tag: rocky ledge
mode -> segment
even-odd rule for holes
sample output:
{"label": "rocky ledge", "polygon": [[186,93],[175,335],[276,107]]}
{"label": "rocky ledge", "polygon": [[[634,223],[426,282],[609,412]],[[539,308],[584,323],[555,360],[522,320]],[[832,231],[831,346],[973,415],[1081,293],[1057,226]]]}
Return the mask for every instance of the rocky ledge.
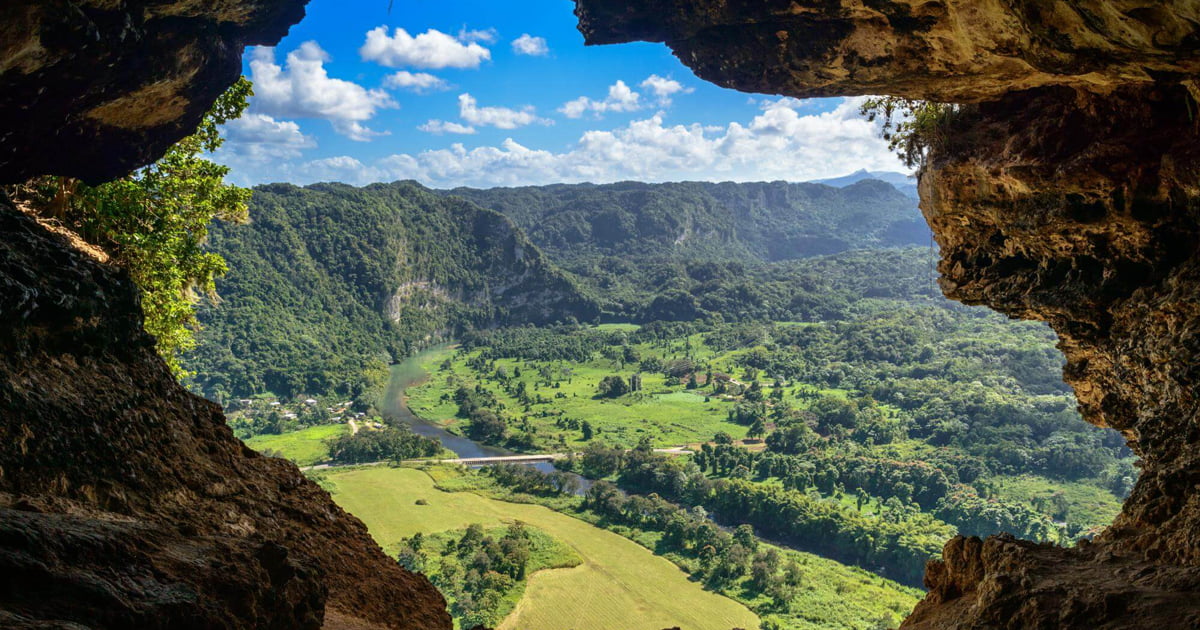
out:
{"label": "rocky ledge", "polygon": [[941,285],[948,296],[1022,318],[1046,320],[1056,330],[1067,361],[1063,376],[1075,389],[1086,420],[1119,430],[1143,460],[1143,473],[1115,523],[1093,543],[1071,548],[1039,546],[1002,537],[952,540],[925,574],[930,593],[904,625],[913,628],[1176,628],[1200,626],[1200,302],[1200,21],[1200,7],[1189,1],[1094,0],[1030,2],[845,0],[755,3],[576,0],[581,29],[589,42],[662,41],[702,78],[733,88],[801,97],[873,93],[964,104],[939,127],[920,177],[921,207],[941,247]]}

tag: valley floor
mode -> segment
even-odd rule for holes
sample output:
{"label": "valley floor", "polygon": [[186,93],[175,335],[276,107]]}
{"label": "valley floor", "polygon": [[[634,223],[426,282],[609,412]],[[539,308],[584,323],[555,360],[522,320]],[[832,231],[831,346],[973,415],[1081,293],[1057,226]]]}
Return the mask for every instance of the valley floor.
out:
{"label": "valley floor", "polygon": [[360,518],[383,548],[393,554],[400,540],[418,533],[430,533],[461,528],[476,522],[490,527],[518,520],[538,528],[574,548],[585,560],[578,568],[539,571],[529,579],[525,595],[500,629],[557,630],[572,628],[595,630],[649,630],[675,626],[698,630],[760,627],[756,615],[739,603],[706,590],[669,561],[623,537],[539,505],[507,503],[468,492],[445,492],[437,489],[430,475],[415,469],[376,467],[333,472],[323,479],[340,505]]}

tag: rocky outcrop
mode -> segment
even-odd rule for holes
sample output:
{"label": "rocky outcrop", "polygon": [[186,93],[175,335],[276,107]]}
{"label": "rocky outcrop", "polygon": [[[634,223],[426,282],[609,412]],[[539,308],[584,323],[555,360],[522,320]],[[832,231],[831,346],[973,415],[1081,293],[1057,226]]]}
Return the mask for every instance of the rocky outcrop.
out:
{"label": "rocky outcrop", "polygon": [[0,627],[35,627],[34,621],[71,622],[93,628],[320,628],[328,606],[339,617],[394,628],[450,628],[444,600],[428,581],[405,571],[378,548],[360,522],[343,511],[290,462],[259,456],[233,437],[218,406],[186,391],[174,379],[143,330],[135,289],[124,276],[73,249],[66,241],[6,205],[0,208],[0,388]]}
{"label": "rocky outcrop", "polygon": [[[0,497],[0,628],[451,628],[443,598],[425,578],[406,572],[380,550],[362,525],[290,463],[257,455],[233,437],[218,406],[189,393],[175,381],[143,330],[136,289],[125,276],[0,200]],[[274,42],[304,13],[302,0],[255,0],[222,2],[18,0],[0,5],[0,184],[35,174],[75,175],[95,182],[151,160],[193,128],[214,99],[237,78],[244,44]]]}
{"label": "rocky outcrop", "polygon": [[1120,430],[1143,460],[1143,473],[1117,521],[1096,542],[1069,549],[1039,546],[1004,538],[952,540],[925,576],[930,593],[904,625],[913,628],[1175,628],[1200,626],[1200,355],[1200,67],[1200,8],[1184,1],[919,2],[859,1],[764,3],[578,0],[581,28],[593,44],[640,39],[665,42],[702,77],[730,87],[798,96],[874,93],[969,103],[934,131],[939,139],[920,178],[921,207],[941,247],[941,283],[947,296],[1019,317],[1049,321],[1068,360],[1064,376],[1074,386],[1085,419]]}
{"label": "rocky outcrop", "polygon": [[579,26],[589,44],[607,44],[640,40],[667,43],[681,61],[706,80],[740,90],[806,97],[869,94],[887,94],[948,102],[990,101],[1011,92],[1049,86],[1064,86],[1091,91],[1105,91],[1120,84],[1150,86],[1168,76],[1193,76],[1200,73],[1200,7],[1189,0],[769,0],[761,2],[728,2],[724,0],[576,0]]}
{"label": "rocky outcrop", "polygon": [[49,174],[74,176],[93,183],[114,178],[160,157],[170,145],[193,130],[215,99],[240,76],[242,51],[246,45],[273,44],[304,15],[305,0],[120,0],[7,0],[0,4],[0,87],[0,182],[17,182],[31,176]]}

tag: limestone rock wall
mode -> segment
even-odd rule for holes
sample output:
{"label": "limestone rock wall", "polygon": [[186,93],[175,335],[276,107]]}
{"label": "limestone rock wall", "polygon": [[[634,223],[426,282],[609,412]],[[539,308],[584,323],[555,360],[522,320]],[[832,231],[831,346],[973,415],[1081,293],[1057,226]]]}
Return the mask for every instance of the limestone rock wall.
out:
{"label": "limestone rock wall", "polygon": [[581,29],[592,44],[644,40],[664,42],[703,79],[739,89],[797,96],[876,93],[969,104],[947,123],[920,179],[921,207],[941,247],[941,285],[948,296],[971,304],[984,304],[1015,317],[1049,321],[1067,359],[1064,377],[1076,390],[1085,419],[1120,430],[1144,462],[1143,473],[1117,521],[1095,542],[1064,550],[1001,537],[952,540],[925,574],[930,593],[904,625],[913,628],[1200,628],[1200,284],[1200,4],[1184,1],[843,0],[766,2],[576,0]]}
{"label": "limestone rock wall", "polygon": [[[443,598],[424,577],[409,573],[382,552],[359,522],[288,462],[259,456],[234,438],[217,406],[188,392],[174,380],[143,330],[136,289],[123,273],[94,259],[0,199],[0,521],[0,628],[190,629],[451,628]],[[0,184],[39,174],[71,175],[98,182],[150,161],[193,129],[214,99],[238,77],[243,45],[275,43],[303,14],[304,0],[9,0],[0,4]]]}
{"label": "limestone rock wall", "polygon": [[0,182],[14,182],[42,174],[69,175],[94,183],[109,180],[160,157],[171,144],[192,131],[215,99],[240,76],[242,51],[246,45],[275,44],[304,14],[305,0],[6,0],[0,4],[0,146]]}

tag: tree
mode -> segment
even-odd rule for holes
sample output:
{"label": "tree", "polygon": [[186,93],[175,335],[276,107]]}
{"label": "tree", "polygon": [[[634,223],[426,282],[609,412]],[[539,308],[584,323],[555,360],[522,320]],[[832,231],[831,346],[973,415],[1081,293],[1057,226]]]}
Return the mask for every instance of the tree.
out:
{"label": "tree", "polygon": [[472,439],[480,442],[492,444],[499,443],[506,437],[507,425],[503,419],[486,409],[477,409],[470,415],[470,424],[467,430],[468,436]]}
{"label": "tree", "polygon": [[592,426],[588,421],[584,420],[581,425],[582,440],[587,441],[592,441],[594,434],[594,430]]}
{"label": "tree", "polygon": [[889,142],[889,148],[897,153],[908,167],[923,166],[930,150],[939,148],[946,143],[948,124],[960,110],[960,106],[899,97],[879,97],[865,100],[859,110],[871,122],[882,120],[882,137]]}
{"label": "tree", "polygon": [[223,257],[204,249],[209,223],[215,219],[237,223],[245,222],[250,191],[223,182],[230,169],[202,157],[224,144],[218,126],[241,115],[252,92],[250,81],[242,77],[216,101],[193,134],[174,144],[160,160],[117,180],[92,187],[68,178],[38,178],[27,187],[29,205],[48,213],[76,230],[83,239],[101,247],[115,264],[127,270],[140,290],[145,330],[155,337],[157,350],[177,377],[188,376],[179,363],[181,355],[195,346],[194,333],[198,326],[194,307],[203,298],[215,301],[215,280],[228,270]]}
{"label": "tree", "polygon": [[599,397],[616,398],[624,395],[629,392],[629,386],[625,379],[618,375],[611,375],[603,378],[598,385]]}

